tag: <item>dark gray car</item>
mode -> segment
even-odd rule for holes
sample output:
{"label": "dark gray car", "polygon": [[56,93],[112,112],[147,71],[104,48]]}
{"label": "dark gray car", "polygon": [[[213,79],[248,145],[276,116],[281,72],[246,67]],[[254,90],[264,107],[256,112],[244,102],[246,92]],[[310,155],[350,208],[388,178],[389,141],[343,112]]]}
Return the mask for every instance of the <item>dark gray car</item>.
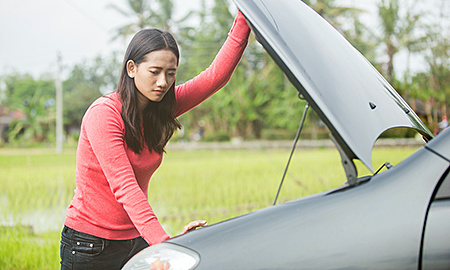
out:
{"label": "dark gray car", "polygon": [[[362,55],[347,42],[339,33],[315,12],[299,0],[235,0],[237,7],[242,11],[258,40],[274,59],[300,93],[327,126],[341,156],[346,175],[342,181],[347,183],[339,188],[267,208],[192,232],[146,249],[130,260],[123,269],[148,269],[157,260],[170,262],[170,269],[450,269],[450,142],[450,130],[446,130],[434,138],[429,130],[403,99]],[[373,172],[371,156],[374,143],[384,131],[399,127],[404,127],[416,130],[428,143],[421,149],[397,165],[383,172],[369,176],[359,177],[353,160],[359,160]]]}

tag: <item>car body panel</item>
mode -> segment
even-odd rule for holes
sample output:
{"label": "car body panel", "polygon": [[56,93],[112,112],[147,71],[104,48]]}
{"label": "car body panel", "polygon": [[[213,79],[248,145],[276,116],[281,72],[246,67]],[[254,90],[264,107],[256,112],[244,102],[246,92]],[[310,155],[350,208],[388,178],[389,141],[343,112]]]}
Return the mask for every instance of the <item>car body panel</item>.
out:
{"label": "car body panel", "polygon": [[369,181],[354,187],[344,187],[275,206],[270,207],[169,240],[168,242],[184,246],[200,254],[201,260],[196,269],[366,269],[418,269],[423,229],[428,206],[439,180],[449,167],[449,163],[434,153],[423,148],[393,168],[375,176]]}
{"label": "car body panel", "polygon": [[450,269],[450,208],[450,178],[449,169],[445,177],[441,181],[435,192],[434,198],[427,215],[427,219],[425,227],[423,244],[422,269],[434,269],[439,270]]}
{"label": "car body panel", "polygon": [[372,148],[379,135],[389,129],[399,127],[407,127],[415,129],[430,139],[434,136],[403,99],[362,55],[330,25],[322,17],[301,1],[297,0],[233,0],[242,12],[248,21],[260,42],[283,70],[293,84],[305,98],[328,127],[337,141],[350,159],[359,159],[373,172],[371,157]]}
{"label": "car body panel", "polygon": [[444,135],[450,133],[450,128],[447,129],[440,133],[434,138],[426,145],[426,148],[436,153],[449,161],[450,161],[450,140],[446,139],[447,135]]}
{"label": "car body panel", "polygon": [[441,200],[433,202],[430,208],[427,219],[424,240],[422,269],[446,270],[450,269],[450,199],[445,200]]}

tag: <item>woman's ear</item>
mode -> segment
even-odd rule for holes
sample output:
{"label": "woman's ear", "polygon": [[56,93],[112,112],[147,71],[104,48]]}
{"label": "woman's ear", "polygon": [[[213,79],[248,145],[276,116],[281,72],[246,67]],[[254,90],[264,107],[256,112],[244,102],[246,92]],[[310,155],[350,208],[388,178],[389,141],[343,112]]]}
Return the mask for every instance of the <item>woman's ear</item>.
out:
{"label": "woman's ear", "polygon": [[133,60],[128,60],[127,65],[126,63],[127,73],[130,78],[134,78],[136,71],[136,66]]}

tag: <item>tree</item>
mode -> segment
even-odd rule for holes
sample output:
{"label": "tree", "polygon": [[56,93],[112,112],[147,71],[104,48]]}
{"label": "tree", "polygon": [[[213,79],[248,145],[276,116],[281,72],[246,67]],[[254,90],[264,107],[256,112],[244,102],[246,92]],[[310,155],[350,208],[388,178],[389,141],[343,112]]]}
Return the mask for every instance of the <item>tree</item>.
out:
{"label": "tree", "polygon": [[178,25],[190,17],[193,12],[189,12],[181,19],[177,21],[174,20],[174,5],[172,0],[127,0],[128,9],[123,9],[116,5],[110,3],[109,7],[115,10],[126,17],[130,18],[131,22],[118,28],[117,27],[117,32],[114,38],[122,37],[124,39],[131,35],[133,35],[141,29],[152,27],[168,31],[173,33],[174,31],[173,25]]}
{"label": "tree", "polygon": [[425,5],[431,9],[421,14],[421,22],[419,30],[426,34],[413,43],[407,44],[409,51],[420,51],[427,65],[427,70],[420,72],[409,78],[409,70],[406,75],[402,87],[408,91],[404,95],[406,99],[410,101],[412,107],[417,111],[423,115],[428,126],[432,128],[436,126],[440,119],[448,113],[448,104],[450,104],[450,90],[448,86],[450,83],[450,63],[449,59],[450,53],[450,41],[448,37],[448,10],[445,5],[447,1],[430,1]]}
{"label": "tree", "polygon": [[364,24],[360,20],[360,16],[364,11],[359,12],[351,12],[346,19],[348,20],[347,27],[342,29],[341,31],[344,37],[362,54],[374,65],[377,66],[376,59],[376,48],[378,43],[378,39],[375,33]]}
{"label": "tree", "polygon": [[115,53],[108,58],[97,57],[91,62],[84,62],[74,66],[70,73],[70,77],[62,83],[64,91],[63,97],[64,103],[64,123],[67,134],[71,128],[77,129],[80,127],[82,118],[85,112],[92,102],[103,94],[106,94],[112,92],[116,89],[121,69],[120,70],[121,65]]}
{"label": "tree", "polygon": [[[153,12],[152,13],[150,17],[150,23],[153,27],[157,27],[167,31],[172,31],[173,17],[174,6],[172,0],[156,0],[157,7],[151,10]],[[154,11],[156,10],[157,12]]]}
{"label": "tree", "polygon": [[389,82],[393,84],[395,79],[394,68],[394,56],[402,49],[407,49],[412,50],[414,44],[418,43],[422,39],[414,35],[419,20],[421,16],[420,14],[413,14],[410,8],[406,8],[404,16],[401,14],[400,5],[398,0],[382,0],[378,6],[378,15],[380,19],[382,31],[381,35],[379,39],[384,45],[386,54],[388,58],[386,65],[386,75]]}
{"label": "tree", "polygon": [[343,32],[343,27],[341,19],[345,17],[352,16],[363,11],[356,8],[337,5],[335,0],[305,0],[304,2],[308,5],[331,24],[339,31]]}
{"label": "tree", "polygon": [[[421,81],[425,87],[425,89],[431,89],[430,94],[424,98],[429,109],[427,112],[428,125],[436,125],[441,116],[446,116],[448,112],[447,107],[450,102],[450,39],[445,36],[440,26],[435,26],[429,29],[427,37],[427,41],[429,47],[425,56],[426,61],[429,67],[429,71],[427,75],[427,80],[423,79]],[[431,108],[434,108],[435,113],[433,118]]]}
{"label": "tree", "polygon": [[4,103],[8,105],[10,110],[19,110],[24,113],[25,117],[14,121],[9,124],[9,132],[8,136],[11,141],[23,140],[28,141],[42,141],[46,140],[50,132],[53,128],[55,105],[55,86],[52,80],[48,80],[42,79],[36,80],[30,75],[22,75],[14,74],[6,76],[4,80],[6,87],[6,97]]}
{"label": "tree", "polygon": [[117,34],[113,37],[116,38],[120,37],[125,38],[146,27],[150,26],[150,17],[152,14],[150,7],[149,0],[127,0],[126,2],[129,10],[125,10],[114,4],[110,4],[109,7],[115,10],[124,16],[131,19],[132,22],[121,27],[117,28]]}
{"label": "tree", "polygon": [[5,75],[3,80],[5,84],[5,98],[2,103],[7,104],[14,106],[18,104],[23,104],[27,103],[34,95],[38,90],[46,98],[55,98],[55,87],[50,85],[53,83],[52,80],[48,80],[44,79],[35,80],[31,75],[27,74],[11,74],[9,75]]}
{"label": "tree", "polygon": [[[227,34],[233,21],[233,15],[229,12],[227,0],[215,0],[212,8],[208,8],[205,1],[202,1],[202,6],[199,12],[194,13],[198,18],[198,27],[187,27],[180,28],[179,35],[179,43],[181,50],[181,55],[180,64],[177,73],[177,83],[182,83],[194,77],[210,65],[219,50],[227,37]],[[221,110],[223,106],[227,106],[226,99],[222,99],[218,98],[214,95],[189,113],[179,118],[181,122],[188,132],[196,126],[199,120],[206,120],[207,130],[215,130],[211,133],[222,131],[231,134],[229,122],[225,117]]]}
{"label": "tree", "polygon": [[37,142],[46,140],[50,131],[54,131],[54,121],[55,117],[54,110],[54,99],[47,100],[42,96],[42,92],[38,90],[25,104],[17,104],[13,109],[18,109],[25,113],[25,118],[16,120],[10,123],[10,130],[8,136],[10,141],[14,141],[20,139],[20,136],[23,132],[23,139],[26,141],[33,141]]}

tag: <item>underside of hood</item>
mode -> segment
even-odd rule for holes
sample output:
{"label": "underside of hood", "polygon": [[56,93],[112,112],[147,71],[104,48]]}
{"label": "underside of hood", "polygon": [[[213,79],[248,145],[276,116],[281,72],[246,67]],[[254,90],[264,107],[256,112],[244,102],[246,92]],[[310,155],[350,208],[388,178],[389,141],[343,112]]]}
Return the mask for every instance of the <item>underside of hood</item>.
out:
{"label": "underside of hood", "polygon": [[432,139],[433,135],[405,101],[386,80],[340,33],[318,14],[300,0],[234,0],[238,8],[245,16],[257,39],[285,73],[291,82],[312,107],[329,129],[340,151],[346,155],[350,160],[358,159],[373,172],[373,167],[371,157],[372,149],[377,139],[384,131],[398,127],[405,127],[414,129],[423,135],[426,140]]}

